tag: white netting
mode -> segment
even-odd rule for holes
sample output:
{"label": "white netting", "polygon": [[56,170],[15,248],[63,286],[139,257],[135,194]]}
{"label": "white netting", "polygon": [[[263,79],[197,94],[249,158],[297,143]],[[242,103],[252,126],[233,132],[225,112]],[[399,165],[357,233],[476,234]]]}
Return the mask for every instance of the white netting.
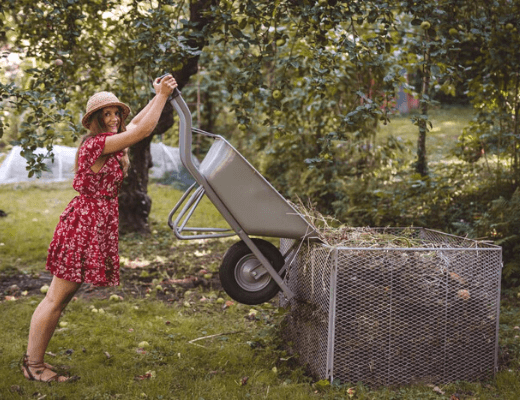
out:
{"label": "white netting", "polygon": [[[54,156],[54,164],[49,158],[44,161],[50,171],[44,171],[39,181],[56,182],[68,180],[73,178],[74,174],[73,170],[76,151],[76,147],[69,147],[56,145],[53,150]],[[6,157],[0,167],[0,184],[23,182],[32,181],[37,181],[36,177],[29,178],[26,168],[27,162],[25,158],[20,155],[22,148],[19,146],[14,146]],[[46,154],[47,150],[43,148],[38,148],[34,153],[41,154]]]}
{"label": "white netting", "polygon": [[[73,167],[77,148],[55,145],[53,149],[54,157],[54,164],[49,158],[44,161],[50,171],[44,171],[39,179],[35,177],[29,178],[26,168],[26,159],[20,155],[22,148],[18,146],[13,147],[0,166],[0,184],[34,181],[51,182],[59,182],[73,179],[74,175]],[[150,171],[150,177],[164,180],[170,184],[179,183],[183,186],[191,184],[193,181],[192,177],[182,164],[180,158],[179,149],[173,147],[167,146],[162,143],[151,143],[151,151],[153,166]],[[46,154],[47,150],[43,148],[38,148],[35,153],[42,154]],[[194,159],[195,165],[198,165],[198,161]]]}
{"label": "white netting", "polygon": [[[194,181],[192,177],[181,162],[179,148],[167,146],[162,143],[151,143],[151,153],[153,165],[149,173],[151,178],[162,179],[167,183],[172,184],[176,182],[182,185],[191,185]],[[198,167],[200,163],[193,156],[192,158],[194,165]]]}

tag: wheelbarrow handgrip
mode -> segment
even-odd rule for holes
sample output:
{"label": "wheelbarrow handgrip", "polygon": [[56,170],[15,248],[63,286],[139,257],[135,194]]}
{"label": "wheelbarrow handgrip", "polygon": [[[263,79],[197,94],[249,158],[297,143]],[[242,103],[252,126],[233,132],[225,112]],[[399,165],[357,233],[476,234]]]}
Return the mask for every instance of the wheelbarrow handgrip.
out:
{"label": "wheelbarrow handgrip", "polygon": [[[171,95],[169,96],[168,101],[169,101],[181,95],[181,93],[178,89],[177,86],[173,91]],[[157,77],[158,82],[160,82],[162,78],[168,75],[170,73],[165,73],[167,74],[164,74],[158,78]]]}
{"label": "wheelbarrow handgrip", "polygon": [[173,99],[179,96],[180,94],[181,96],[181,92],[178,90],[177,86],[173,91],[169,98],[169,99]]}

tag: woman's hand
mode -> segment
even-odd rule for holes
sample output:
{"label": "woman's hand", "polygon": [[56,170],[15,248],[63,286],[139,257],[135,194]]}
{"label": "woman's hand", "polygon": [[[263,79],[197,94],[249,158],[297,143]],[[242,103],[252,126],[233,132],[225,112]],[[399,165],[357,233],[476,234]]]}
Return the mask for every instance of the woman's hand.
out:
{"label": "woman's hand", "polygon": [[127,130],[116,135],[108,136],[105,140],[105,145],[102,154],[110,154],[124,149],[138,142],[151,134],[155,128],[160,117],[165,104],[168,98],[172,93],[174,89],[178,86],[176,81],[170,74],[161,78],[156,78],[153,83],[154,88],[156,91],[156,95],[138,115],[127,125]]}
{"label": "woman's hand", "polygon": [[153,86],[157,94],[161,93],[162,94],[166,94],[167,96],[171,95],[173,91],[178,85],[174,78],[173,79],[172,75],[169,74],[161,78],[156,78],[153,83]]}

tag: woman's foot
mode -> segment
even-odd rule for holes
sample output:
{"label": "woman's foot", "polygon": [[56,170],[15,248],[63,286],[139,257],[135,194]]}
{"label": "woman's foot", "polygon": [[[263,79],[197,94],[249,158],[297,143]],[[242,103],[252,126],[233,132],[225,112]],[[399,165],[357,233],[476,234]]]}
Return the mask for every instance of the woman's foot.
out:
{"label": "woman's foot", "polygon": [[29,362],[28,355],[24,355],[22,363],[22,370],[26,379],[31,380],[45,382],[64,382],[69,381],[70,377],[59,375],[52,370],[53,367],[46,363],[39,363]]}

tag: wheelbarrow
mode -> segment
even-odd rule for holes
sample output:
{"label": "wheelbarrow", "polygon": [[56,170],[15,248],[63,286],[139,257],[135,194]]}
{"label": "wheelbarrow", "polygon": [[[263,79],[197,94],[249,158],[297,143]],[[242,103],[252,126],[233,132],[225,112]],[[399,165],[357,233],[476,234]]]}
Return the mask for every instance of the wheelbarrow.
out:
{"label": "wheelbarrow", "polygon": [[[181,161],[196,182],[186,190],[168,216],[168,224],[178,239],[187,240],[230,237],[237,235],[241,240],[232,245],[226,252],[219,270],[219,276],[223,288],[229,296],[240,303],[252,305],[264,303],[273,298],[281,289],[288,301],[295,296],[283,280],[286,269],[297,255],[297,244],[316,235],[313,228],[235,148],[223,137],[192,127],[191,111],[176,88],[169,100],[179,116],[179,145]],[[204,195],[211,201],[229,225],[229,228],[189,227],[188,222]],[[197,168],[192,160],[192,133],[202,134],[214,140],[207,154]],[[299,239],[294,241],[294,245],[283,254],[271,242],[250,236]]]}

